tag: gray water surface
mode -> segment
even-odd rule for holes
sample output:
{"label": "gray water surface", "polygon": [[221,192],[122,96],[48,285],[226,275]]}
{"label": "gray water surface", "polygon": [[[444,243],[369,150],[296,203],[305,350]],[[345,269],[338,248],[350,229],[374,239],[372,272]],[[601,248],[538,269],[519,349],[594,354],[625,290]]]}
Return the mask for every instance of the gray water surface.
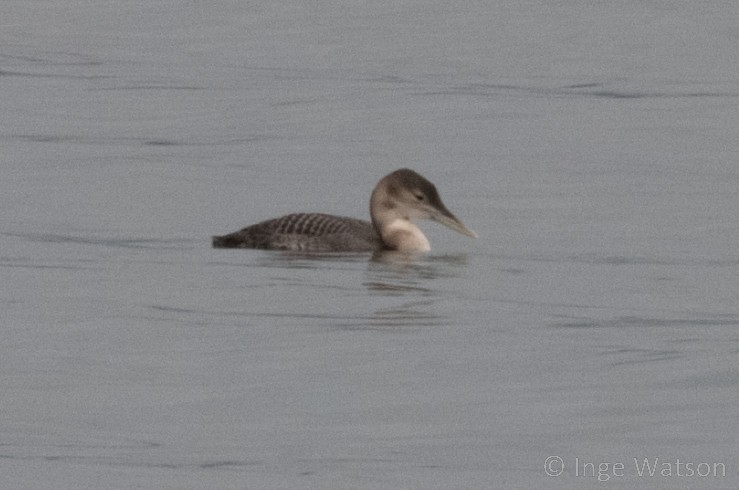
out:
{"label": "gray water surface", "polygon": [[[0,477],[4,488],[315,489],[628,488],[736,488],[739,483],[739,252],[739,165],[739,62],[736,56],[739,10],[727,2],[437,2],[227,2],[223,3],[23,1],[0,5],[0,135],[2,162],[0,185]],[[289,211],[317,211],[366,218],[370,190],[381,176],[399,167],[412,167],[436,183],[448,208],[481,236],[473,241],[433,223],[422,224],[434,249],[426,256],[306,255],[210,248],[210,238]]]}

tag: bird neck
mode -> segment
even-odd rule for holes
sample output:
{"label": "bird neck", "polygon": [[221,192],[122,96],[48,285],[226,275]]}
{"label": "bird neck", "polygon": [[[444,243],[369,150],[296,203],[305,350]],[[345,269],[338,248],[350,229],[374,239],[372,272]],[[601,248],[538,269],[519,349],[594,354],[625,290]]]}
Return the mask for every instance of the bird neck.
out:
{"label": "bird neck", "polygon": [[419,227],[412,223],[406,213],[402,212],[403,206],[395,200],[388,191],[383,178],[374,190],[370,202],[370,212],[373,226],[385,245],[388,249],[406,252],[424,252],[430,250],[430,243]]}

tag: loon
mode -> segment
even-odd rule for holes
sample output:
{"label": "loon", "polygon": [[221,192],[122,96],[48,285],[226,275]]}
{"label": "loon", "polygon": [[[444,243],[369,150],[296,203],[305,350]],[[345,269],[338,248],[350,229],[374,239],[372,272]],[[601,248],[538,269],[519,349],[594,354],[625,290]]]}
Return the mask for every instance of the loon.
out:
{"label": "loon", "polygon": [[212,236],[212,243],[214,248],[245,248],[315,252],[368,252],[388,250],[407,252],[426,252],[430,250],[429,240],[413,222],[414,219],[427,219],[436,221],[462,234],[475,238],[477,234],[467,227],[446,208],[441,200],[435,185],[411,169],[399,169],[385,176],[378,183],[371,194],[370,203],[371,222],[347,217],[316,213],[295,213],[255,224],[236,232],[221,236]]}

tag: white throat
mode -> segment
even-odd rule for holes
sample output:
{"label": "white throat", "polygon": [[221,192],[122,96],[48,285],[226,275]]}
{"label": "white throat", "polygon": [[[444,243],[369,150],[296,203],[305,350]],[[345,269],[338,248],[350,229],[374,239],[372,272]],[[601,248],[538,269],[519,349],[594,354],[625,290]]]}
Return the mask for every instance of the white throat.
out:
{"label": "white throat", "polygon": [[408,252],[427,252],[431,249],[429,241],[419,228],[407,219],[397,218],[381,228],[380,233],[385,243],[397,251]]}

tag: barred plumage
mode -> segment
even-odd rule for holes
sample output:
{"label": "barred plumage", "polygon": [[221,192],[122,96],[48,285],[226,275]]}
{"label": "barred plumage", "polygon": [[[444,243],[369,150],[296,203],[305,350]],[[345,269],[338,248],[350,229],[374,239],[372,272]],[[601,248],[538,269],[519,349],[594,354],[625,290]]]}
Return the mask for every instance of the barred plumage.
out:
{"label": "barred plumage", "polygon": [[213,246],[217,248],[249,248],[283,250],[326,251],[372,251],[382,247],[382,242],[371,223],[351,218],[318,213],[296,213],[258,223],[231,234],[213,237]]}

